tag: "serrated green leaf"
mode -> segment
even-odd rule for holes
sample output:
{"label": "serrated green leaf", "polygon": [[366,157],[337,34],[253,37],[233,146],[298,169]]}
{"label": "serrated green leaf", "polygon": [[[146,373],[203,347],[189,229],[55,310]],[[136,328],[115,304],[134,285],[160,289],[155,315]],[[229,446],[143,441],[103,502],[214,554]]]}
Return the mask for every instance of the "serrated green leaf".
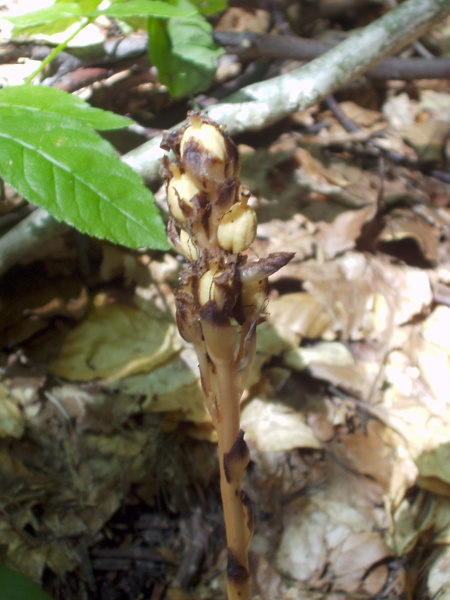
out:
{"label": "serrated green leaf", "polygon": [[111,145],[90,129],[81,125],[79,121],[54,114],[41,115],[19,107],[2,106],[0,113],[0,176],[23,196],[33,203],[44,208],[58,220],[65,221],[84,233],[134,248],[147,247],[158,249],[169,249],[162,220],[155,206],[152,195],[139,177],[125,164],[120,161]]}
{"label": "serrated green leaf", "polygon": [[158,22],[154,19],[150,19],[148,26],[150,59],[157,68],[160,81],[167,86],[172,97],[178,97],[189,94],[193,94],[207,89],[216,70],[218,57],[223,54],[223,50],[215,46],[212,40],[212,29],[209,23],[198,13],[193,17],[182,19],[171,19],[166,22]]}
{"label": "serrated green leaf", "polygon": [[20,572],[14,571],[0,564],[0,580],[1,600],[52,600],[52,597],[48,595],[48,594],[28,578]]}
{"label": "serrated green leaf", "polygon": [[108,130],[119,129],[131,125],[134,121],[108,111],[91,107],[88,103],[77,97],[58,89],[40,86],[21,85],[0,89],[0,113],[3,107],[15,106],[31,113],[38,111],[43,118],[48,114],[60,115],[78,120],[84,125],[97,130]]}
{"label": "serrated green leaf", "polygon": [[95,11],[89,16],[95,16],[104,15],[116,18],[147,17],[163,18],[184,17],[188,17],[196,13],[196,9],[192,7],[185,9],[177,7],[159,0],[130,0],[122,4],[113,4],[109,7],[102,10]]}

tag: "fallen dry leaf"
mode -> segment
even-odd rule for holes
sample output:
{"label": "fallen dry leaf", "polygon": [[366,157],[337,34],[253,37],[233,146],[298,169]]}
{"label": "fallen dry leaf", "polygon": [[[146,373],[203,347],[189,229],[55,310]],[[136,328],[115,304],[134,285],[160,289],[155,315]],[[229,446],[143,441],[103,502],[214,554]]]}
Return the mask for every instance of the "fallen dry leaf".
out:
{"label": "fallen dry leaf", "polygon": [[336,585],[333,589],[353,593],[360,589],[361,580],[371,567],[391,554],[387,546],[373,530],[377,521],[374,508],[364,496],[363,486],[357,485],[355,477],[344,471],[339,467],[330,465],[326,486],[322,489],[312,491],[307,498],[302,498],[286,506],[284,528],[280,545],[275,560],[280,571],[297,580],[303,581],[313,588],[320,588],[326,581]]}
{"label": "fallen dry leaf", "polygon": [[89,381],[102,378],[115,379],[138,373],[148,372],[164,362],[179,351],[181,344],[174,322],[168,316],[151,305],[143,302],[136,298],[134,306],[117,303],[109,304],[105,297],[97,297],[84,321],[67,335],[61,352],[51,367],[52,373],[71,381]]}
{"label": "fallen dry leaf", "polygon": [[246,441],[256,446],[258,452],[272,452],[289,451],[295,448],[305,448],[320,449],[322,445],[304,419],[299,413],[280,403],[268,402],[255,398],[246,405],[242,412],[241,422],[246,434]]}

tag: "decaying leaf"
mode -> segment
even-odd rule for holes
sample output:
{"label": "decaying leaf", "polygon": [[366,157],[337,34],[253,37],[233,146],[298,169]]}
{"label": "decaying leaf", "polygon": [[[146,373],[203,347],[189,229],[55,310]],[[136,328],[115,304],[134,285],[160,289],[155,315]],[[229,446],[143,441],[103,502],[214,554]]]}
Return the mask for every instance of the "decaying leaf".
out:
{"label": "decaying leaf", "polygon": [[364,488],[357,484],[353,476],[334,465],[328,475],[326,486],[309,494],[307,498],[299,499],[286,507],[285,526],[281,541],[276,557],[278,568],[283,572],[296,580],[303,581],[313,588],[320,588],[326,582],[333,582],[334,589],[350,593],[365,590],[362,580],[371,567],[391,554],[388,547],[373,530],[377,521],[377,513],[364,494]]}
{"label": "decaying leaf", "polygon": [[272,452],[289,451],[295,448],[305,448],[320,449],[322,445],[300,414],[279,403],[268,403],[255,398],[242,411],[241,421],[246,433],[246,440],[255,445],[259,452]]}
{"label": "decaying leaf", "polygon": [[9,395],[7,388],[0,383],[0,438],[11,436],[12,437],[20,438],[24,429],[24,419],[18,404],[16,400]]}
{"label": "decaying leaf", "polygon": [[181,347],[174,322],[166,315],[151,305],[143,302],[136,298],[133,305],[126,305],[119,302],[109,303],[105,296],[97,296],[85,320],[68,334],[61,352],[52,366],[53,373],[71,381],[89,381],[102,378],[115,379],[138,373],[144,373],[150,371],[173,356]]}

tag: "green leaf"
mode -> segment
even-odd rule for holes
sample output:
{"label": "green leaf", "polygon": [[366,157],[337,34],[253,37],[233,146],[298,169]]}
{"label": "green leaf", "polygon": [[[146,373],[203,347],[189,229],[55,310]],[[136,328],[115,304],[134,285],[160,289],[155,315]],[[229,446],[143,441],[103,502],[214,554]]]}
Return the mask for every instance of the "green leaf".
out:
{"label": "green leaf", "polygon": [[223,54],[223,50],[214,46],[212,39],[212,27],[198,12],[195,16],[184,19],[171,19],[166,22],[160,22],[150,18],[148,27],[149,37],[149,49],[150,59],[157,68],[160,81],[167,86],[172,97],[178,97],[189,94],[193,94],[207,89],[215,72],[218,58]]}
{"label": "green leaf", "polygon": [[121,4],[113,4],[109,7],[102,10],[95,11],[89,16],[95,16],[104,15],[116,18],[147,17],[163,18],[182,17],[188,17],[196,13],[195,7],[189,7],[184,9],[171,5],[159,0],[131,0]]}
{"label": "green leaf", "polygon": [[41,115],[38,111],[30,112],[26,107],[2,106],[0,110],[0,176],[23,196],[33,203],[44,208],[58,220],[64,221],[90,235],[135,248],[148,247],[159,249],[169,249],[162,221],[154,203],[152,194],[146,189],[141,179],[125,164],[120,161],[111,145],[92,130],[75,119],[55,114]]}
{"label": "green leaf", "polygon": [[0,564],[0,580],[1,600],[54,600],[49,595],[27,577],[18,571],[14,571]]}
{"label": "green leaf", "polygon": [[113,113],[92,107],[86,102],[77,97],[57,89],[41,86],[21,85],[0,89],[0,107],[16,106],[29,113],[37,112],[43,117],[48,114],[60,115],[76,119],[85,125],[97,130],[108,130],[119,129],[131,125],[134,121]]}
{"label": "green leaf", "polygon": [[45,8],[14,17],[4,18],[14,25],[13,35],[40,33],[43,34],[51,34],[66,30],[69,26],[78,21],[83,15],[83,10],[79,3],[73,2],[58,4]]}

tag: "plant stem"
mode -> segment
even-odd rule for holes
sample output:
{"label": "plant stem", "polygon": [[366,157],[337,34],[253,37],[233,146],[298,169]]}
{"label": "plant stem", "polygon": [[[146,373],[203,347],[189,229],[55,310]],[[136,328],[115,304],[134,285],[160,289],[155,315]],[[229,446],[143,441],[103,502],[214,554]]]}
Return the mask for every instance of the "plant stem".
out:
{"label": "plant stem", "polygon": [[[241,481],[248,462],[248,450],[243,454],[236,452],[236,461],[241,463],[236,466],[237,475],[230,474],[231,468],[227,473],[226,460],[233,454],[240,432],[240,401],[242,391],[236,386],[235,360],[217,362],[215,365],[218,388],[218,399],[220,419],[217,429],[218,437],[218,447],[220,470],[220,485],[224,514],[228,552],[227,587],[228,600],[248,600],[251,596],[251,580],[249,572],[248,555],[248,547],[252,532],[249,510],[243,503],[241,485]],[[246,445],[242,438],[241,444]]]}
{"label": "plant stem", "polygon": [[47,57],[43,60],[38,68],[31,74],[26,78],[25,83],[30,84],[34,78],[42,72],[43,72],[47,65],[51,63],[59,53],[63,51],[68,45],[86,26],[92,22],[92,19],[86,18],[80,23],[79,27],[75,29],[73,33],[68,36],[68,38],[54,48]]}

